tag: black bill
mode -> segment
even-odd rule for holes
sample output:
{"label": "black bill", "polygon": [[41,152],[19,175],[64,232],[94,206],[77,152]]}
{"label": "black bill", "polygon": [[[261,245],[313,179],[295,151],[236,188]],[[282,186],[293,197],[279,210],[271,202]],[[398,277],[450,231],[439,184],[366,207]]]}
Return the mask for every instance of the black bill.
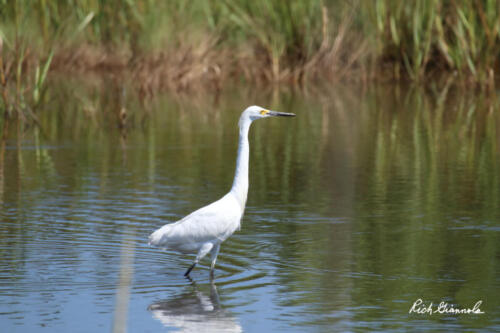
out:
{"label": "black bill", "polygon": [[297,116],[293,113],[278,112],[274,111],[269,111],[268,114],[270,116],[277,116],[288,117],[292,117]]}

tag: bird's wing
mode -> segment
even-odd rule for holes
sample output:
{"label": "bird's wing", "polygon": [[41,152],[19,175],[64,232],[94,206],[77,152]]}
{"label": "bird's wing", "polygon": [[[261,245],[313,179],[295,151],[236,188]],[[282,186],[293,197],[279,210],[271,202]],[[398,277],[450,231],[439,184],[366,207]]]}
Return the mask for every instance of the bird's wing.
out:
{"label": "bird's wing", "polygon": [[158,246],[164,246],[170,248],[175,248],[188,250],[192,247],[197,248],[198,244],[213,241],[222,242],[234,232],[239,227],[242,214],[241,208],[235,198],[229,195],[227,195],[217,201],[193,212],[179,221],[171,224],[167,224],[150,235],[150,244]]}

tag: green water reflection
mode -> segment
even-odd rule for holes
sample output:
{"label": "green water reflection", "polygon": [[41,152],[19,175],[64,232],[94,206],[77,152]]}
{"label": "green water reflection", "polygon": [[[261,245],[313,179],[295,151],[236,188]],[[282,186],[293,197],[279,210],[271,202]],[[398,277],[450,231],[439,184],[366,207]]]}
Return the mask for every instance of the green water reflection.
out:
{"label": "green water reflection", "polygon": [[[7,291],[31,274],[23,268],[38,253],[25,250],[35,246],[25,233],[37,233],[37,245],[50,237],[55,219],[70,244],[92,230],[105,240],[112,237],[118,250],[99,259],[102,265],[112,262],[119,264],[121,233],[131,235],[137,252],[146,246],[146,235],[164,221],[171,221],[221,196],[231,185],[238,132],[236,126],[240,111],[248,105],[256,104],[298,115],[293,121],[268,121],[255,123],[250,133],[251,150],[250,187],[247,212],[241,231],[221,249],[221,277],[219,284],[220,305],[233,313],[229,318],[251,332],[254,319],[278,329],[372,330],[413,329],[457,330],[461,328],[490,329],[500,328],[500,99],[493,93],[459,90],[448,86],[429,88],[384,86],[366,88],[352,87],[331,87],[312,92],[272,91],[255,92],[235,87],[218,95],[164,96],[144,101],[112,81],[90,86],[67,82],[54,85],[47,108],[40,113],[40,127],[18,122],[4,122],[0,156],[0,202],[2,206],[0,242],[1,266],[0,299],[7,297]],[[471,307],[481,299],[483,315],[408,314],[413,302],[419,298],[435,304],[445,301],[460,307]],[[164,258],[165,254],[153,252],[136,253],[135,281],[144,281],[144,289],[150,285],[146,257]],[[105,210],[117,204],[139,207],[124,218],[138,223],[114,224],[118,210]],[[80,262],[81,254],[63,246],[53,255]],[[101,252],[96,237],[84,251]],[[43,210],[49,205],[64,212],[63,216]],[[116,273],[119,269],[99,267],[103,275]],[[261,306],[258,300],[270,297],[270,301]],[[0,321],[10,323],[9,316],[2,315]],[[71,321],[70,317],[59,316],[58,321]],[[234,300],[251,297],[243,303]],[[112,296],[107,305],[114,307]],[[134,308],[134,298],[128,306]]]}

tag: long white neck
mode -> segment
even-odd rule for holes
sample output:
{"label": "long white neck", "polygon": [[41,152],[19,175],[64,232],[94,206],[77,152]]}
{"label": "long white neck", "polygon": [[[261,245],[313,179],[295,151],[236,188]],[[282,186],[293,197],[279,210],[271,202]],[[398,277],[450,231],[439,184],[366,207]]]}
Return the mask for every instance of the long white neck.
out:
{"label": "long white neck", "polygon": [[248,173],[249,167],[249,147],[248,134],[251,123],[251,119],[246,119],[240,123],[239,142],[238,149],[235,175],[231,191],[235,196],[239,202],[241,206],[242,210],[244,210],[247,198],[248,189],[249,185]]}

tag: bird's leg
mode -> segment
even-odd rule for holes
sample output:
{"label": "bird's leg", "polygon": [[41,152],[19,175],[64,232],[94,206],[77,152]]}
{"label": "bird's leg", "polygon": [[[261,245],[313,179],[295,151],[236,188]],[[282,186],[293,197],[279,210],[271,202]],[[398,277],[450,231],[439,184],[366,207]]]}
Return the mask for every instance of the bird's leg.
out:
{"label": "bird's leg", "polygon": [[197,262],[196,260],[188,269],[185,273],[184,275],[185,277],[189,277],[189,275],[192,269],[196,266]]}
{"label": "bird's leg", "polygon": [[211,252],[211,263],[210,274],[212,278],[214,274],[215,262],[216,264],[216,262],[220,247],[220,244],[216,244],[213,248]]}
{"label": "bird's leg", "polygon": [[212,250],[213,246],[213,244],[211,243],[206,243],[202,245],[198,253],[194,262],[188,269],[183,276],[188,277],[191,271],[202,258]]}

